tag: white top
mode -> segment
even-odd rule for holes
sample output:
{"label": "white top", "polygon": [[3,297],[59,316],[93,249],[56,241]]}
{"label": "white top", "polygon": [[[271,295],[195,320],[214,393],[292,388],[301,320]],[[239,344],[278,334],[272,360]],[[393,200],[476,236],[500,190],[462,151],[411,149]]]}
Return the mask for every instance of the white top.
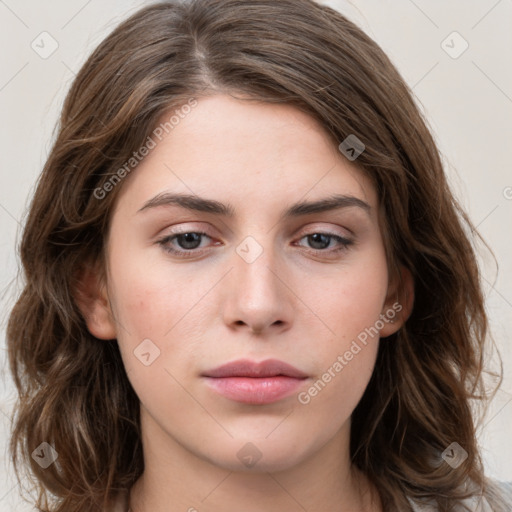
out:
{"label": "white top", "polygon": [[[504,498],[508,506],[505,512],[512,512],[512,482],[501,482],[491,479],[490,484],[489,493],[492,497],[498,495]],[[462,503],[468,507],[472,512],[495,512],[485,497],[478,498],[464,499]],[[423,504],[417,503],[408,498],[414,512],[438,512],[438,508],[431,501]],[[124,492],[119,498],[111,512],[128,512],[128,493]],[[452,509],[454,512],[466,512],[462,505]]]}

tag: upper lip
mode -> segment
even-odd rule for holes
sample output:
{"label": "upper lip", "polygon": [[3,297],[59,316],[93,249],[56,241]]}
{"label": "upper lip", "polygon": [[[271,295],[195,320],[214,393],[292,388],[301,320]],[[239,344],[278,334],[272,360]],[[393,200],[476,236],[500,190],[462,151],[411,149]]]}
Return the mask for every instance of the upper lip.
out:
{"label": "upper lip", "polygon": [[220,378],[225,377],[271,377],[280,375],[297,378],[304,378],[308,377],[305,373],[285,362],[275,359],[269,359],[259,362],[252,361],[247,359],[242,359],[230,362],[211,370],[206,371],[202,375],[208,377]]}

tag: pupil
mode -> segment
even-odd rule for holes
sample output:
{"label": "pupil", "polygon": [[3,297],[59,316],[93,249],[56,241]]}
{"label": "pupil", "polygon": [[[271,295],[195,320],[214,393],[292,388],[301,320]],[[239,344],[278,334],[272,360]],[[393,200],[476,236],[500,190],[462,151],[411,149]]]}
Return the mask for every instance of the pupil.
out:
{"label": "pupil", "polygon": [[[309,235],[310,242],[314,242],[312,244],[313,248],[318,249],[322,249],[326,248],[329,244],[329,239],[330,239],[329,235],[322,234],[320,233],[315,233],[317,234]],[[315,247],[315,244],[319,244],[318,243],[323,247]]]}
{"label": "pupil", "polygon": [[192,249],[197,248],[200,244],[200,235],[197,233],[187,233],[178,235],[177,239],[180,246],[185,249]]}

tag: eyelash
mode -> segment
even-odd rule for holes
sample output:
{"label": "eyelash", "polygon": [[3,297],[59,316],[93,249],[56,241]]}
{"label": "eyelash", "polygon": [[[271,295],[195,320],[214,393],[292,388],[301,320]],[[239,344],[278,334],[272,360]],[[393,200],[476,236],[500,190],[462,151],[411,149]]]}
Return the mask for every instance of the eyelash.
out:
{"label": "eyelash", "polygon": [[[181,235],[194,234],[211,238],[207,233],[200,231],[184,231],[174,233],[163,238],[157,242],[169,254],[182,258],[188,258],[200,256],[207,250],[189,249],[176,250],[168,244]],[[350,246],[354,244],[354,240],[349,239],[332,233],[320,231],[315,231],[302,236],[299,240],[317,234],[323,235],[335,240],[336,241],[341,244],[340,247],[333,249],[308,249],[316,255],[336,255],[347,250]]]}

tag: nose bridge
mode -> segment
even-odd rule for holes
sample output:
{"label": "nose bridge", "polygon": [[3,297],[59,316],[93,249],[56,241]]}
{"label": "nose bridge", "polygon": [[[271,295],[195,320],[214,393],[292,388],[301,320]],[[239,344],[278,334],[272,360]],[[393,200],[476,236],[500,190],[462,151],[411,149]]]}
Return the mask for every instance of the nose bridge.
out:
{"label": "nose bridge", "polygon": [[[264,241],[262,236],[259,236],[259,241],[253,236],[247,236],[236,246],[235,268],[234,272],[238,290],[243,295],[248,295],[252,297],[256,297],[269,294],[274,295],[277,291],[276,289],[278,285],[275,274],[276,262],[275,253],[273,249],[271,237],[267,236]],[[270,299],[269,295],[266,299]]]}
{"label": "nose bridge", "polygon": [[264,237],[247,236],[238,245],[233,256],[232,289],[225,312],[228,322],[240,324],[242,322],[255,330],[262,330],[271,325],[277,323],[289,323],[291,308],[286,288],[279,278],[280,261],[276,255],[272,245],[272,237],[268,236]]}

